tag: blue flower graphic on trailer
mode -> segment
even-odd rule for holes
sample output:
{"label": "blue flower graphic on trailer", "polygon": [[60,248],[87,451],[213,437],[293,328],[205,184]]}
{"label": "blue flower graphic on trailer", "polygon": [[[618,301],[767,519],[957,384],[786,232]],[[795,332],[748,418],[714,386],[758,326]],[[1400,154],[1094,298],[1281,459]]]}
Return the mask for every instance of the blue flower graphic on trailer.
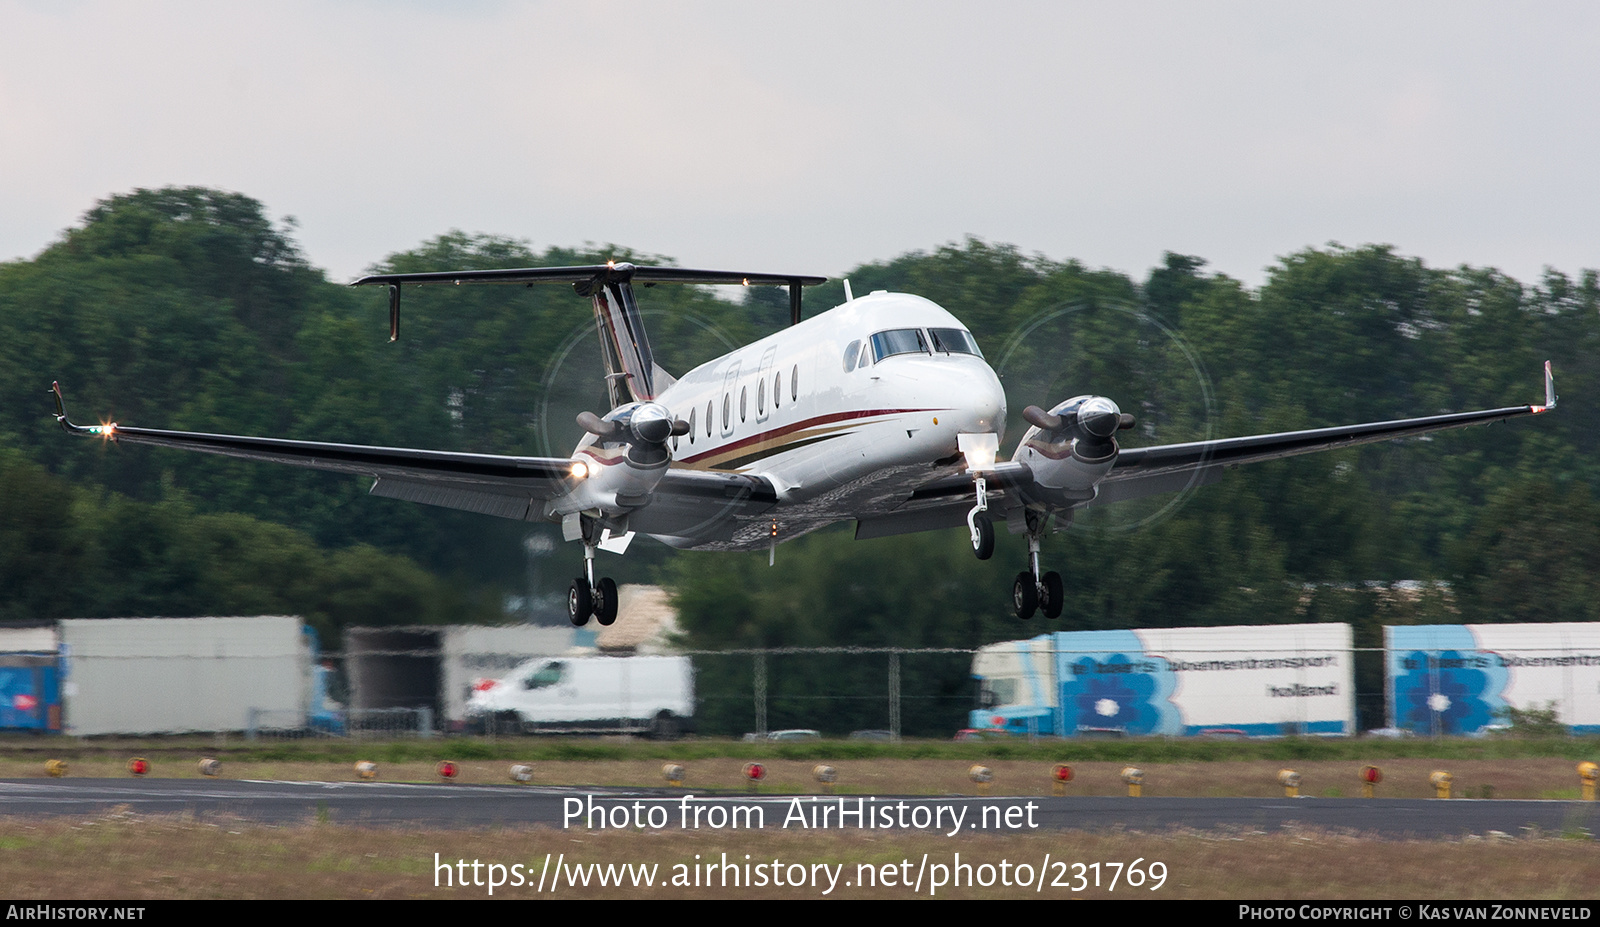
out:
{"label": "blue flower graphic on trailer", "polygon": [[1118,653],[1099,661],[1087,656],[1070,663],[1071,681],[1064,686],[1065,704],[1074,728],[1119,728],[1137,736],[1157,731],[1162,721],[1159,704],[1165,701],[1150,673],[1138,671],[1127,655]]}
{"label": "blue flower graphic on trailer", "polygon": [[1425,734],[1459,734],[1474,733],[1494,721],[1493,704],[1501,701],[1498,697],[1499,684],[1491,678],[1494,663],[1481,653],[1451,650],[1419,651],[1409,653],[1400,660],[1403,671],[1394,678],[1397,726]]}

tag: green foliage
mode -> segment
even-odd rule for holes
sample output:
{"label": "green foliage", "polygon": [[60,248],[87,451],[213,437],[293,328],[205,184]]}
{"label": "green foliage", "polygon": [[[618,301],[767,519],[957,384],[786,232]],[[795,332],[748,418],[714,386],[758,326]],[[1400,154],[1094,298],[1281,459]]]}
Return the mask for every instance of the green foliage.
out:
{"label": "green foliage", "polygon": [[0,617],[6,620],[211,614],[294,614],[304,617],[329,645],[337,646],[344,626],[437,623],[465,618],[491,620],[495,614],[423,570],[409,559],[362,546],[332,551],[320,548],[301,532],[238,514],[200,514],[184,502],[143,503],[92,488],[76,488],[13,455],[0,459]]}
{"label": "green foliage", "polygon": [[[1258,293],[1204,271],[1201,258],[1170,254],[1141,287],[1115,273],[1023,257],[1015,248],[970,240],[849,272],[856,293],[884,287],[929,295],[969,323],[1006,384],[1015,437],[1021,408],[1092,391],[1112,396],[1141,419],[1130,446],[1509,405],[1537,399],[1539,361],[1550,356],[1567,395],[1599,377],[1600,286],[1591,272],[1577,284],[1552,272],[1539,288],[1527,288],[1489,269],[1433,270],[1386,247],[1309,249],[1284,258]],[[1061,630],[1332,621],[1352,623],[1360,647],[1381,647],[1383,625],[1471,620],[1596,620],[1600,512],[1593,511],[1595,430],[1576,427],[1565,406],[1548,418],[1254,466],[1171,506],[1171,497],[1084,512],[1070,530],[1047,537],[1043,558],[1069,576]],[[1000,596],[952,602],[944,584],[1003,592],[1021,552],[1003,547],[989,566],[974,563],[954,530],[948,559],[938,558],[925,538],[894,538],[865,544],[829,537],[780,550],[781,576],[764,575],[760,561],[704,563],[670,574],[692,643],[710,648],[853,642],[889,645],[922,638],[924,623],[963,633],[967,645],[1040,633],[1008,618]],[[828,672],[834,689],[865,690],[882,679],[882,668],[839,661],[803,674],[780,681],[769,667],[769,727],[776,727],[785,692],[806,693]],[[714,708],[715,729],[734,733],[752,723],[750,699],[730,696]],[[953,697],[918,730],[962,727],[966,709]],[[750,692],[750,668],[701,674],[730,693]],[[1358,659],[1359,692],[1381,693],[1382,664]],[[1382,724],[1381,699],[1359,706],[1364,726]],[[862,716],[830,705],[825,717],[866,727]],[[963,678],[952,666],[946,687]]]}
{"label": "green foliage", "polygon": [[[969,648],[1004,638],[1013,630],[1001,620],[1009,576],[998,562],[976,562],[963,535],[946,532],[856,543],[829,531],[804,538],[778,550],[776,567],[768,568],[765,555],[691,554],[677,557],[667,575],[688,647],[698,649],[817,647]],[[767,658],[768,728],[817,727],[831,734],[887,727],[888,654],[787,655]],[[967,654],[903,654],[900,658],[902,730],[921,735],[941,734],[975,705]],[[752,656],[695,656],[699,722],[705,732],[733,735],[754,729]]]}
{"label": "green foliage", "polygon": [[1511,735],[1521,737],[1560,737],[1570,733],[1566,725],[1561,722],[1555,701],[1549,701],[1542,707],[1529,706],[1521,709],[1509,705],[1499,711],[1497,716],[1501,723],[1509,725]]}
{"label": "green foliage", "polygon": [[[966,321],[1005,381],[1014,442],[1022,408],[1092,391],[1113,397],[1140,420],[1129,447],[1537,401],[1539,362],[1552,357],[1565,403],[1550,416],[1252,467],[1186,497],[1089,510],[1046,542],[1045,559],[1068,577],[1064,629],[1329,620],[1353,623],[1359,645],[1376,646],[1386,622],[1598,620],[1600,441],[1600,388],[1600,275],[1590,271],[1523,284],[1489,268],[1434,269],[1387,246],[1309,248],[1282,258],[1259,290],[1207,271],[1203,258],[1169,253],[1144,281],[972,238],[851,270],[853,290],[893,289],[926,295]],[[606,405],[590,309],[566,287],[424,287],[407,292],[401,342],[384,343],[384,294],[335,285],[304,261],[289,232],[246,195],[175,187],[108,197],[36,258],[0,266],[0,618],[245,611],[302,612],[331,633],[344,623],[429,622],[494,611],[480,599],[521,581],[523,524],[366,496],[366,481],[275,466],[63,438],[50,419],[46,386],[61,377],[76,415],[160,427],[502,453],[565,454],[577,439],[576,412]],[[829,532],[782,546],[775,570],[760,556],[681,554],[643,543],[606,567],[618,580],[666,579],[680,603],[687,642],[706,649],[761,646],[966,647],[1040,632],[1007,617],[1005,594],[1024,553],[1009,536],[992,562],[974,562],[960,530],[859,543]],[[785,324],[788,298],[781,289],[749,289],[734,303],[697,287],[654,287],[640,295],[659,363],[675,375]],[[771,664],[769,723],[813,718],[822,682],[848,695],[825,709],[829,730],[885,727],[884,655]],[[671,260],[611,246],[536,249],[518,239],[450,232],[377,262],[376,271]],[[901,663],[906,730],[948,733],[972,705],[964,659],[927,654]],[[711,711],[734,734],[752,725],[750,661],[728,658],[701,676],[727,695]],[[837,280],[805,294],[808,316],[843,299]],[[1395,594],[1397,580],[1427,581],[1414,602]]]}

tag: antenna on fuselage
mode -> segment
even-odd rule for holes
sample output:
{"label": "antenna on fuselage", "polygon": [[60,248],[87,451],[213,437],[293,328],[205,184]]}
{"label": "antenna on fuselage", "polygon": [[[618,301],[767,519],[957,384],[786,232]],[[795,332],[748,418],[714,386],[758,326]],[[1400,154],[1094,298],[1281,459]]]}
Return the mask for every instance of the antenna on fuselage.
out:
{"label": "antenna on fuselage", "polygon": [[853,301],[853,295],[848,278],[844,278],[843,281],[845,296],[845,301],[848,302]]}

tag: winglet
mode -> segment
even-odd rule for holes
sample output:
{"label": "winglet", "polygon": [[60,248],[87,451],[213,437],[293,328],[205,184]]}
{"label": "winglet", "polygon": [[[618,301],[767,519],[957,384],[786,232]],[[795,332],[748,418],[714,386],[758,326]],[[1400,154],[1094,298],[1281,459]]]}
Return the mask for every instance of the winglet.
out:
{"label": "winglet", "polygon": [[1532,413],[1537,414],[1556,408],[1558,399],[1554,390],[1551,363],[1548,359],[1544,364],[1545,394],[1545,402],[1543,406],[1536,405],[1532,407]]}
{"label": "winglet", "polygon": [[53,392],[56,409],[56,416],[58,423],[60,423],[70,431],[70,427],[64,409],[64,403],[62,394],[58,381],[52,381],[51,391]]}
{"label": "winglet", "polygon": [[56,419],[63,429],[70,434],[97,435],[107,438],[114,438],[116,425],[112,423],[96,426],[79,426],[71,423],[65,412],[63,395],[58,381],[53,381],[51,391],[54,395],[56,410]]}

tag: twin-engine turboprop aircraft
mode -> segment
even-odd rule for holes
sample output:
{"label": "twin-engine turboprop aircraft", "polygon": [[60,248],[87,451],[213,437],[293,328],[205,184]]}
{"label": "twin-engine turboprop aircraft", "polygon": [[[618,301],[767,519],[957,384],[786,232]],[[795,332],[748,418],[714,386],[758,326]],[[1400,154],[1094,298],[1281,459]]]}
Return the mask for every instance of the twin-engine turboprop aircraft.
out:
{"label": "twin-engine turboprop aircraft", "polygon": [[[569,588],[569,616],[575,625],[616,620],[616,583],[595,575],[595,550],[623,551],[636,532],[685,550],[762,550],[833,523],[855,519],[857,539],[966,526],[979,559],[993,554],[996,517],[1028,539],[1028,562],[1013,584],[1013,606],[1019,618],[1060,615],[1064,585],[1058,572],[1040,572],[1039,547],[1052,518],[1064,525],[1079,507],[1147,496],[1214,481],[1225,467],[1540,413],[1557,405],[1548,361],[1545,366],[1545,403],[1489,410],[1125,450],[1115,437],[1135,422],[1107,397],[1086,395],[1023,411],[1029,427],[1011,461],[995,461],[1006,410],[1001,383],[958,318],[923,297],[879,291],[846,303],[802,322],[800,291],[826,278],[690,270],[615,263],[595,266],[373,275],[352,284],[389,287],[392,342],[398,335],[402,287],[431,284],[566,282],[590,299],[602,335],[612,410],[577,416],[587,434],[568,458],[517,457],[168,431],[118,425],[76,426],[68,420],[56,385],[57,420],[71,433],[374,477],[371,494],[516,519],[560,523],[566,540],[584,544],[584,573]],[[674,377],[655,364],[633,291],[633,283],[784,285],[790,289],[791,327]]]}

